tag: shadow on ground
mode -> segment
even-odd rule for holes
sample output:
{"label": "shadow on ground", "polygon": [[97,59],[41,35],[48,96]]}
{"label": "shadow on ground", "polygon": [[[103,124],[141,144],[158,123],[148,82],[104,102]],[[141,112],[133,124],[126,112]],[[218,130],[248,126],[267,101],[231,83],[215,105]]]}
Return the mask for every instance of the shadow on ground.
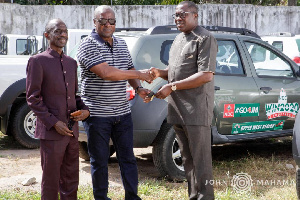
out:
{"label": "shadow on ground", "polygon": [[0,150],[15,149],[28,149],[22,146],[15,140],[14,139],[13,137],[5,135],[0,132]]}
{"label": "shadow on ground", "polygon": [[288,158],[292,158],[292,136],[287,137],[268,139],[264,139],[235,143],[220,145],[214,145],[212,148],[212,155],[214,161],[224,161],[237,160],[246,157],[250,155],[254,155],[259,157],[268,158],[274,154],[277,158],[281,158],[283,159]]}

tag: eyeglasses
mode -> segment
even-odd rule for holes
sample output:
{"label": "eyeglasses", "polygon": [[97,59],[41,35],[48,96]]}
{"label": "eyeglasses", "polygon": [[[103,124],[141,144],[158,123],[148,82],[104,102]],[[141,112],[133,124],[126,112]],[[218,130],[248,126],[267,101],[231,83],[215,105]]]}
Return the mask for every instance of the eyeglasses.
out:
{"label": "eyeglasses", "polygon": [[107,19],[103,18],[97,19],[95,17],[94,21],[95,20],[101,25],[106,25],[107,23],[107,22],[111,25],[115,25],[116,21],[116,19]]}
{"label": "eyeglasses", "polygon": [[68,30],[65,30],[57,29],[53,31],[52,32],[56,35],[60,35],[64,33],[68,35]]}
{"label": "eyeglasses", "polygon": [[188,15],[186,14],[192,13],[196,13],[194,12],[179,12],[181,13],[176,13],[171,16],[175,19],[179,17],[179,18],[183,19]]}

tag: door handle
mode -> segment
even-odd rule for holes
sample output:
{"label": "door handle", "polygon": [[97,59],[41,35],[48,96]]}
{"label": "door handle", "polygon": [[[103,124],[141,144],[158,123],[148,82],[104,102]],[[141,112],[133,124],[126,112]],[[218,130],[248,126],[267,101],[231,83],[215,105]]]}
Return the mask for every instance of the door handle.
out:
{"label": "door handle", "polygon": [[260,87],[260,91],[261,90],[266,94],[267,94],[273,89],[270,87]]}
{"label": "door handle", "polygon": [[216,86],[215,85],[215,90],[220,90],[220,87]]}

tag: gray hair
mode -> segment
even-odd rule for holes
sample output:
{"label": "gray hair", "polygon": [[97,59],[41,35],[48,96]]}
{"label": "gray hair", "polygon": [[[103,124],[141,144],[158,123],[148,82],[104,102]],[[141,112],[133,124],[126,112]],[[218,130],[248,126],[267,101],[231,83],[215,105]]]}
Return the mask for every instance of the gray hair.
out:
{"label": "gray hair", "polygon": [[109,6],[105,5],[100,5],[102,6],[99,6],[95,9],[94,14],[94,18],[95,18],[102,13],[107,12],[105,11],[109,11],[115,14],[113,9]]}
{"label": "gray hair", "polygon": [[55,19],[53,19],[49,21],[48,22],[45,27],[45,31],[46,33],[50,33],[55,27],[58,23],[62,23],[66,24],[59,18]]}

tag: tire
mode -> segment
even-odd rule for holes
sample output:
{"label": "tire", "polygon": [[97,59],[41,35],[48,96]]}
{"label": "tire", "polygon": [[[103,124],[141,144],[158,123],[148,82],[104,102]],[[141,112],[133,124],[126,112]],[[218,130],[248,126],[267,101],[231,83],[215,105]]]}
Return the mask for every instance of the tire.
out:
{"label": "tire", "polygon": [[[83,142],[85,141],[81,142],[79,140],[79,157],[85,160],[86,161],[90,161],[90,157],[88,153],[88,151],[87,142]],[[115,149],[113,145],[111,145],[110,148],[110,156],[111,156],[115,153]]]}
{"label": "tire", "polygon": [[175,134],[174,130],[170,124],[164,123],[163,124],[153,144],[153,148],[152,152],[153,160],[155,166],[158,170],[161,176],[173,181],[181,181],[185,180],[185,174],[182,162],[182,160],[177,140],[175,136]]}
{"label": "tire", "polygon": [[10,129],[14,138],[24,147],[33,149],[34,148],[39,148],[40,144],[40,141],[34,137],[35,130],[36,126],[36,115],[31,111],[26,102],[21,104],[16,108],[16,110],[12,115],[12,120],[11,129]]}
{"label": "tire", "polygon": [[300,198],[300,169],[297,165],[296,170],[296,190],[298,198],[299,200]]}

